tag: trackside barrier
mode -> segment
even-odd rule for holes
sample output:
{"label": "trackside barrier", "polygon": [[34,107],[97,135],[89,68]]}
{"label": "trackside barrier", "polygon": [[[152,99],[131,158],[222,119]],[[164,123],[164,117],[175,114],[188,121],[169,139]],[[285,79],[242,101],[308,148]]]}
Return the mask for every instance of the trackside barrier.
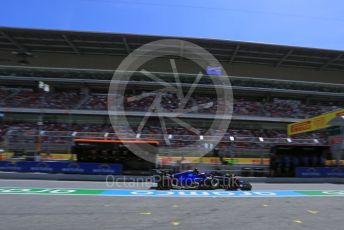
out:
{"label": "trackside barrier", "polygon": [[65,162],[56,162],[52,161],[40,162],[20,161],[14,162],[16,161],[0,161],[0,171],[13,172],[30,172],[53,173],[63,173],[70,174],[68,173],[79,174],[107,174],[105,175],[113,174],[115,175],[122,174],[122,164],[114,164],[92,163]]}
{"label": "trackside barrier", "polygon": [[330,178],[328,177],[335,178],[344,178],[344,167],[298,167],[296,170],[296,175],[297,177],[306,178]]}
{"label": "trackside barrier", "polygon": [[[0,179],[19,179],[42,180],[54,180],[77,181],[102,181],[100,182],[108,181],[109,183],[116,182],[152,182],[153,178],[150,176],[137,176],[115,175],[105,175],[97,174],[99,175],[81,174],[71,174],[49,173],[32,173],[28,172],[24,173],[16,172],[0,172]],[[253,183],[337,183],[344,184],[344,178],[278,178],[256,177],[248,177],[244,180]]]}

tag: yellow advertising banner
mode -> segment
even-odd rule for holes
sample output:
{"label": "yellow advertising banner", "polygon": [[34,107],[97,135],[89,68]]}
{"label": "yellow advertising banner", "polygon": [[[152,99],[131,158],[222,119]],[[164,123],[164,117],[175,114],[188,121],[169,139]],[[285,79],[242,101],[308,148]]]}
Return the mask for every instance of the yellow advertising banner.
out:
{"label": "yellow advertising banner", "polygon": [[317,130],[329,127],[327,123],[337,116],[344,116],[344,109],[340,109],[342,110],[339,110],[323,114],[312,118],[306,119],[302,121],[294,123],[288,125],[288,135],[293,135],[308,132]]}

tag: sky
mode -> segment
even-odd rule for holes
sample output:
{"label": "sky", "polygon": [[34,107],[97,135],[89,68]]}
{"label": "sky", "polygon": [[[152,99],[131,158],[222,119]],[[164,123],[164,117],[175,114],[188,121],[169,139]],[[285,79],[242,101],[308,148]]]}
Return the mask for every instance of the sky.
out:
{"label": "sky", "polygon": [[55,0],[1,0],[0,26],[13,27],[68,30],[158,35],[206,38],[241,41],[246,41],[318,48],[344,50],[344,1],[340,0]]}

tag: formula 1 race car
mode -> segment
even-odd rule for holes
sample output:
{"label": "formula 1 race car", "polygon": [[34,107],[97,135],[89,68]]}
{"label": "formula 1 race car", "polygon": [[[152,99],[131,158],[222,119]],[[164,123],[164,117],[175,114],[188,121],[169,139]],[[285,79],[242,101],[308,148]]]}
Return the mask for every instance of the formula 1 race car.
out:
{"label": "formula 1 race car", "polygon": [[191,170],[173,174],[163,170],[156,170],[156,175],[153,177],[157,185],[156,189],[160,190],[179,189],[196,189],[201,190],[218,189],[235,190],[249,191],[252,189],[252,185],[248,182],[238,178],[233,175],[220,175],[213,173],[207,173],[203,172],[201,173],[197,169]]}

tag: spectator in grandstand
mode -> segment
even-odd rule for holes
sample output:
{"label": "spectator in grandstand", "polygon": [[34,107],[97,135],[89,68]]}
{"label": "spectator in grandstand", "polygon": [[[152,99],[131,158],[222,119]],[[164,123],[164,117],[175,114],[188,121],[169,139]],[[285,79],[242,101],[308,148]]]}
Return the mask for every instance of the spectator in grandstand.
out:
{"label": "spectator in grandstand", "polygon": [[[0,106],[5,107],[39,108],[60,109],[75,109],[98,110],[107,110],[107,94],[96,94],[90,93],[84,95],[74,91],[59,91],[48,93],[36,92],[32,89],[28,88],[10,88],[2,87],[0,90],[0,95],[2,95],[2,99],[0,99]],[[235,115],[293,118],[305,118],[315,116],[320,114],[338,109],[344,106],[344,102],[310,102],[306,104],[300,100],[290,99],[285,99],[273,98],[269,100],[262,98],[239,97],[234,100],[233,111]],[[193,94],[185,105],[182,105],[180,100],[175,93],[163,93],[159,104],[162,110],[166,112],[182,112],[179,107],[183,107],[187,111],[191,113],[199,113],[214,114],[220,106],[223,106],[223,101],[217,99],[215,95],[197,94]],[[143,112],[149,110],[157,95],[151,92],[144,92],[138,91],[134,94],[133,92],[127,94],[124,99],[124,109],[130,111],[139,111]],[[118,95],[114,100],[121,100]]]}

